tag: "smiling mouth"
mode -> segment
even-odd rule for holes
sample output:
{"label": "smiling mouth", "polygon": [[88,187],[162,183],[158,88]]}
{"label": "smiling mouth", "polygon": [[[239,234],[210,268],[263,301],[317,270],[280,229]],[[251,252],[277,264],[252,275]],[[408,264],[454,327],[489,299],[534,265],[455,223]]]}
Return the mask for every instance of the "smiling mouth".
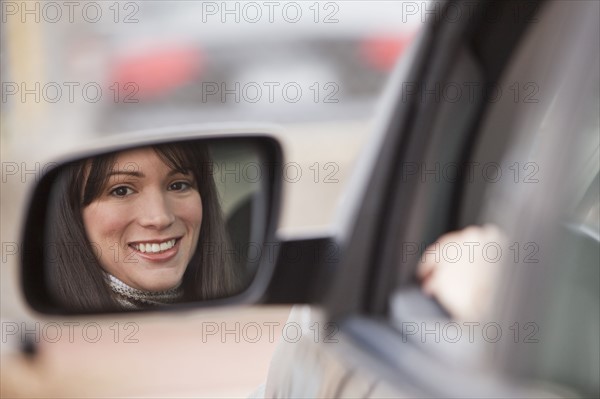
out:
{"label": "smiling mouth", "polygon": [[158,254],[163,253],[173,248],[181,238],[174,238],[162,241],[142,242],[129,243],[129,246],[138,252],[149,254]]}

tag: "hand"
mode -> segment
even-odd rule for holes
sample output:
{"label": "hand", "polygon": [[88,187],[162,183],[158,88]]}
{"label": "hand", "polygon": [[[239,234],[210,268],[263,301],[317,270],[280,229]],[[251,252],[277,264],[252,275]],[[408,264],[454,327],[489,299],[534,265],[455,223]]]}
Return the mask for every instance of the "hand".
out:
{"label": "hand", "polygon": [[505,249],[505,238],[500,230],[493,224],[483,226],[471,226],[464,229],[443,235],[423,253],[417,270],[417,276],[422,282],[423,291],[428,295],[436,298],[445,309],[455,318],[465,320],[478,320],[484,317],[488,311],[491,304],[495,279],[500,263],[501,255],[497,256],[497,248]]}

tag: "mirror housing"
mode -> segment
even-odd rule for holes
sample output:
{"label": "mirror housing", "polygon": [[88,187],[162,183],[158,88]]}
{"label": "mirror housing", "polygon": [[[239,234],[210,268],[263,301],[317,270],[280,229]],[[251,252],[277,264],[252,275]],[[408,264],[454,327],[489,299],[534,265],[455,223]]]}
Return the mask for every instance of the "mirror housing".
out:
{"label": "mirror housing", "polygon": [[[135,149],[173,145],[186,148],[187,143],[201,144],[210,147],[213,159],[228,159],[229,165],[239,163],[233,170],[234,180],[250,180],[258,185],[260,189],[239,188],[239,184],[218,189],[220,196],[225,192],[232,195],[220,203],[227,208],[227,228],[232,243],[249,246],[235,254],[248,261],[244,265],[254,276],[244,288],[229,295],[177,303],[167,306],[137,308],[136,310],[179,309],[237,303],[252,303],[268,297],[267,291],[278,258],[279,244],[276,235],[280,206],[283,158],[280,144],[267,129],[265,133],[256,133],[260,129],[252,130],[201,128],[190,127],[175,129],[164,129],[118,137],[93,144],[84,149],[62,159],[38,181],[30,200],[22,241],[21,285],[27,302],[35,311],[46,314],[92,314],[113,312],[117,309],[69,307],[57,299],[57,280],[49,271],[48,262],[54,248],[48,235],[51,230],[55,205],[62,195],[56,191],[57,183],[64,175],[67,168],[75,163],[81,164],[108,154],[129,154]],[[240,176],[243,162],[256,164],[259,168],[260,177],[253,171],[251,176]],[[226,178],[232,175],[232,170],[225,167],[219,173]],[[251,257],[248,253],[251,243],[260,254]]]}

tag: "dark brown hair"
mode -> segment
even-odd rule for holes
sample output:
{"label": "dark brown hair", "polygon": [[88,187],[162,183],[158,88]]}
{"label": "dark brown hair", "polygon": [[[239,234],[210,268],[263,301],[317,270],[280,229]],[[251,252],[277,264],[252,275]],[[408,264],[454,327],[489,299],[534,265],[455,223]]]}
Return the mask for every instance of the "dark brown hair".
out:
{"label": "dark brown hair", "polygon": [[[48,279],[53,293],[60,305],[76,310],[102,310],[119,308],[106,281],[104,272],[100,265],[92,244],[87,239],[81,211],[100,196],[105,185],[117,154],[111,153],[79,161],[66,166],[57,179],[51,196],[47,240],[53,248],[52,255],[47,261]],[[167,166],[182,173],[191,172],[196,180],[203,207],[203,215],[197,248],[183,276],[184,301],[188,301],[219,298],[239,292],[245,278],[230,259],[229,241],[212,172],[212,165],[206,145],[196,142],[150,146]]]}

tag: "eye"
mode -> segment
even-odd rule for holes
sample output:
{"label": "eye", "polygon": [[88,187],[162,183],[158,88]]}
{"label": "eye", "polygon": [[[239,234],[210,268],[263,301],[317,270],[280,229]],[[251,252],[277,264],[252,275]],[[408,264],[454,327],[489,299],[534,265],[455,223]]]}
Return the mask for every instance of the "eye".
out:
{"label": "eye", "polygon": [[133,191],[130,187],[124,186],[119,186],[110,191],[110,195],[117,197],[124,197],[133,193]]}
{"label": "eye", "polygon": [[174,182],[169,185],[169,190],[172,191],[185,191],[191,188],[192,186],[189,182],[181,181],[176,181],[178,182]]}

